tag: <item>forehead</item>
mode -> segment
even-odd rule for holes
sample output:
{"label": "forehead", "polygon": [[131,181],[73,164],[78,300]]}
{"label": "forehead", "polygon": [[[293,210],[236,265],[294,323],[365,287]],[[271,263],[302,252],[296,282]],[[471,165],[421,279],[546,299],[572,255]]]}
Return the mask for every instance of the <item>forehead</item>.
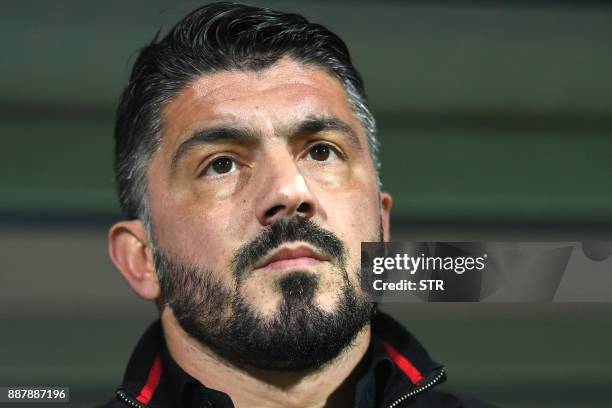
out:
{"label": "forehead", "polygon": [[231,123],[273,131],[296,122],[310,115],[326,115],[335,116],[354,126],[355,130],[359,132],[359,125],[351,109],[345,92],[339,81],[321,68],[302,64],[288,58],[283,58],[266,69],[259,71],[225,71],[204,75],[194,80],[174,97],[162,110],[164,142],[171,144],[178,143],[194,131],[211,126]]}

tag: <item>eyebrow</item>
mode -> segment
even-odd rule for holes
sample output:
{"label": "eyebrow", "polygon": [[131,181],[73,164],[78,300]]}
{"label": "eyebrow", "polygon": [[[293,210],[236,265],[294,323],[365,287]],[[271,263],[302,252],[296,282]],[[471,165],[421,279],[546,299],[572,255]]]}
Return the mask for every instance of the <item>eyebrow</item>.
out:
{"label": "eyebrow", "polygon": [[192,136],[180,144],[172,160],[171,169],[175,170],[180,160],[190,151],[197,146],[204,144],[218,144],[228,142],[232,142],[244,144],[254,144],[259,140],[258,135],[248,128],[229,126],[223,126],[214,128],[196,131]]}
{"label": "eyebrow", "polygon": [[293,132],[291,132],[293,136],[301,134],[313,134],[325,131],[338,131],[346,135],[350,144],[357,149],[361,150],[361,144],[355,130],[347,123],[333,116],[310,116],[298,124]]}
{"label": "eyebrow", "polygon": [[[260,135],[257,131],[244,127],[226,125],[209,129],[199,130],[193,133],[188,139],[181,143],[173,157],[171,165],[172,172],[175,171],[181,159],[194,148],[200,145],[207,144],[218,144],[230,142],[245,144],[255,144],[260,140]],[[325,131],[338,131],[347,136],[347,141],[356,149],[361,150],[361,144],[355,130],[347,123],[333,116],[309,116],[290,129],[288,138],[291,138],[306,134],[313,134]]]}

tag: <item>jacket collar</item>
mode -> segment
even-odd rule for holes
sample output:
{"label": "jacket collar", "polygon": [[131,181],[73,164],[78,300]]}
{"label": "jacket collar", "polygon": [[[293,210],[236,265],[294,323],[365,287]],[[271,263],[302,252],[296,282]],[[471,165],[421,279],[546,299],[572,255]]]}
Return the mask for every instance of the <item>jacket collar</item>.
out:
{"label": "jacket collar", "polygon": [[442,383],[446,380],[445,367],[433,360],[425,349],[415,337],[387,314],[379,312],[372,320],[372,332],[379,337],[389,357],[393,362],[394,372],[387,382],[384,392],[384,397],[377,399],[382,406],[396,406],[399,401],[403,401],[424,391]]}
{"label": "jacket collar", "polygon": [[[378,311],[372,321],[372,340],[368,351],[369,365],[366,376],[359,383],[357,392],[375,399],[380,404],[388,405],[410,394],[442,382],[445,378],[443,366],[433,361],[427,352],[417,340],[391,317],[382,312]],[[117,397],[135,408],[176,406],[185,402],[184,398],[195,398],[209,406],[233,406],[226,394],[204,387],[192,388],[192,384],[196,381],[182,370],[172,359],[166,349],[160,321],[158,320],[147,329],[134,350],[127,366],[122,385],[117,391]]]}

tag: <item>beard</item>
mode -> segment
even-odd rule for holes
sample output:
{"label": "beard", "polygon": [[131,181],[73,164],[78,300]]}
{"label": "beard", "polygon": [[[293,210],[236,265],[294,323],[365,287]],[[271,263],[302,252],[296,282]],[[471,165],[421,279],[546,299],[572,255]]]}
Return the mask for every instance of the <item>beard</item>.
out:
{"label": "beard", "polygon": [[[340,240],[332,233],[301,217],[296,217],[289,220],[282,219],[267,228],[253,240],[238,249],[232,261],[232,272],[235,284],[233,290],[227,287],[212,270],[195,265],[185,264],[157,250],[153,251],[163,302],[172,309],[180,326],[187,334],[212,350],[221,358],[236,366],[281,371],[291,371],[317,369],[331,361],[350,345],[356,336],[370,320],[376,308],[363,291],[357,291],[350,281],[345,263],[346,249]],[[318,276],[308,271],[296,271],[285,274],[274,281],[275,288],[281,295],[280,305],[272,315],[262,315],[240,293],[241,284],[249,277],[254,265],[272,250],[284,243],[294,241],[307,242],[327,255],[335,266],[329,273],[340,273],[343,281],[337,293],[335,310],[325,311],[315,303],[315,296],[320,288]]]}

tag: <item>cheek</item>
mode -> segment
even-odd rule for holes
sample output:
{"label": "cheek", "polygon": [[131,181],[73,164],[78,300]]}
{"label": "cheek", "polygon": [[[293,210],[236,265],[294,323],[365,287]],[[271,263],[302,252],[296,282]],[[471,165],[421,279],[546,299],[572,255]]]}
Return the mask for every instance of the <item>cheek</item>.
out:
{"label": "cheek", "polygon": [[157,188],[151,188],[151,211],[155,236],[159,247],[166,252],[182,260],[211,270],[226,273],[235,251],[243,242],[245,234],[244,228],[245,200],[239,200],[236,193],[231,199],[212,194],[208,194],[196,185],[185,189]]}
{"label": "cheek", "polygon": [[358,258],[361,252],[361,242],[370,241],[378,241],[380,233],[380,212],[378,202],[378,195],[376,191],[367,191],[361,190],[361,193],[341,194],[334,195],[334,209],[329,214],[329,219],[330,227],[346,245],[349,257],[349,264],[353,264],[360,261]]}
{"label": "cheek", "polygon": [[199,210],[186,210],[182,207],[181,210],[168,209],[154,218],[154,230],[158,245],[163,251],[185,262],[218,272],[224,275],[233,254],[232,249],[232,243],[226,227],[225,217],[216,212],[203,212]]}
{"label": "cheek", "polygon": [[301,172],[304,178],[312,183],[323,186],[327,189],[343,189],[346,184],[351,182],[353,175],[351,168],[341,163],[336,163],[327,165],[306,161],[301,164]]}

